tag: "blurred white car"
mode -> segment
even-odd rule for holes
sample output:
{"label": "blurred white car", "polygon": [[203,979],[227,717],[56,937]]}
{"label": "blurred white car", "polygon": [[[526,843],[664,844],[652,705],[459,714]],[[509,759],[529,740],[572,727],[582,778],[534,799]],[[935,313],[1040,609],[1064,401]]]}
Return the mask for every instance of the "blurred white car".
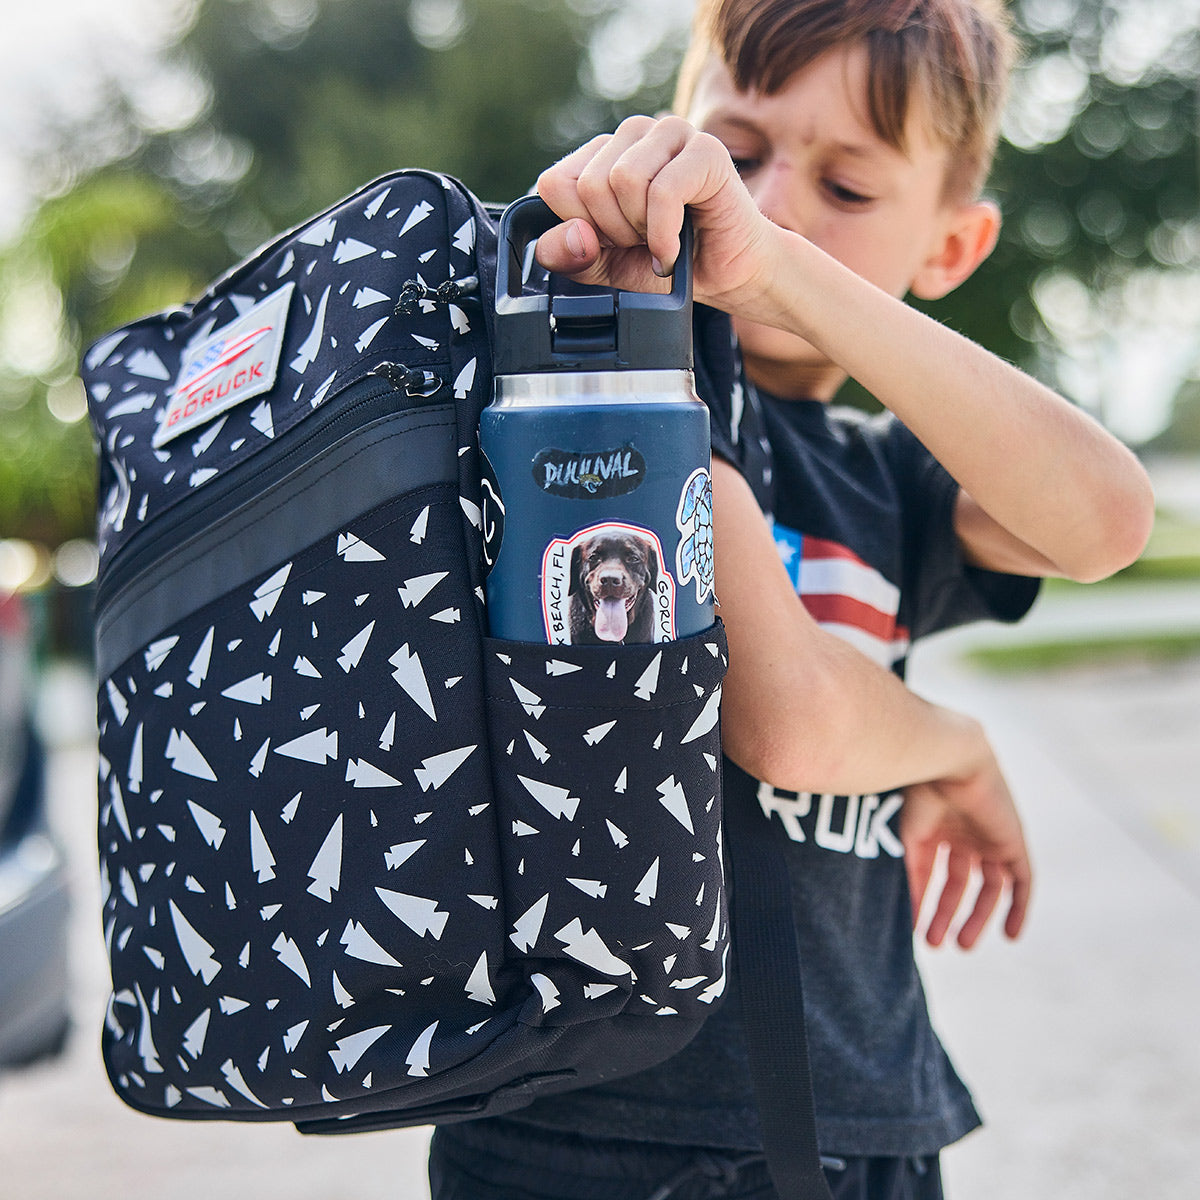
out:
{"label": "blurred white car", "polygon": [[32,629],[24,597],[0,592],[0,1068],[25,1064],[62,1050],[69,1027],[67,977],[69,898],[65,857],[49,826],[46,810],[45,756],[33,717],[35,672]]}

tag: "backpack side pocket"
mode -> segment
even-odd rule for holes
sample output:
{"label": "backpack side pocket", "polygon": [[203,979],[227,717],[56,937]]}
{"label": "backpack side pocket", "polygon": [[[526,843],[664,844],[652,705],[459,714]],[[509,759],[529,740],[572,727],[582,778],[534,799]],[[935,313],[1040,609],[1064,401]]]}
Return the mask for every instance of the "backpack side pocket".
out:
{"label": "backpack side pocket", "polygon": [[723,628],[718,621],[708,632],[674,642],[623,647],[551,646],[488,639],[485,643],[485,675],[494,790],[508,912],[510,965],[520,965],[533,987],[520,1018],[530,1024],[570,1025],[622,1013],[650,1017],[703,1016],[724,990],[728,928],[722,867],[719,702],[727,655]]}

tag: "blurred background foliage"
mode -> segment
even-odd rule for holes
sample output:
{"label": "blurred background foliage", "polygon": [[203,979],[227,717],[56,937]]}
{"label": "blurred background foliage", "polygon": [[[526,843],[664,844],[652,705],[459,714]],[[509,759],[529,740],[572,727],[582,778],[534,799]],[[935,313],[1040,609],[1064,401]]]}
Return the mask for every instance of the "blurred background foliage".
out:
{"label": "blurred background foliage", "polygon": [[[23,225],[0,253],[0,537],[26,537],[53,545],[91,531],[91,444],[76,365],[84,346],[119,323],[186,300],[256,245],[388,169],[414,165],[452,172],[485,199],[506,201],[525,191],[545,164],[628,113],[667,107],[691,6],[682,0],[243,0],[171,0],[174,20],[148,75],[104,77],[90,112],[56,122],[29,168],[35,198]],[[1014,85],[992,189],[1006,216],[1001,245],[972,280],[932,309],[938,317],[1053,383],[1133,442],[1179,450],[1200,451],[1200,310],[1196,135],[1200,48],[1192,0],[1015,0],[1011,8],[1027,52]]]}

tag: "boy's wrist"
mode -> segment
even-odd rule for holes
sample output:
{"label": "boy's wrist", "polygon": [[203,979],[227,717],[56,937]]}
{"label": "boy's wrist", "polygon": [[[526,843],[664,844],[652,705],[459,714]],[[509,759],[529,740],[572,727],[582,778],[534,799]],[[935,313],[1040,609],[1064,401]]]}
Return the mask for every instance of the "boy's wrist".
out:
{"label": "boy's wrist", "polygon": [[775,224],[765,217],[760,217],[761,227],[755,245],[745,251],[756,255],[759,262],[746,281],[733,291],[717,286],[705,293],[698,289],[696,299],[741,320],[772,327],[805,336],[806,330],[801,327],[802,313],[797,303],[806,273],[805,257],[820,252],[806,239]]}
{"label": "boy's wrist", "polygon": [[949,749],[949,762],[939,778],[954,782],[963,782],[979,773],[995,757],[983,726],[979,720],[967,714],[949,708],[937,707],[938,720],[944,731]]}
{"label": "boy's wrist", "polygon": [[[727,226],[722,219],[710,231],[697,222],[697,250],[693,281],[694,297],[696,301],[740,319],[761,320],[759,315],[778,303],[773,295],[777,291],[780,251],[776,243],[776,235],[782,232],[761,214],[755,212],[749,216],[744,212],[731,219]],[[707,237],[713,247],[706,257],[704,241]]]}
{"label": "boy's wrist", "polygon": [[813,244],[800,235],[766,221],[770,233],[764,240],[764,283],[752,302],[755,311],[742,314],[747,319],[805,337],[811,332],[803,319],[804,288],[809,277],[808,259],[819,252]]}

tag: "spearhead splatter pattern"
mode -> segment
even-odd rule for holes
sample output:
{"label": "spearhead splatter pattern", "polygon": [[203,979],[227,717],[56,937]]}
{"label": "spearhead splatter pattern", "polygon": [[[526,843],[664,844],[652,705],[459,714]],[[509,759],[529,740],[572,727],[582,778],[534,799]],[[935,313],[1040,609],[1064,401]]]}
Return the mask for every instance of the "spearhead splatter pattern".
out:
{"label": "spearhead splatter pattern", "polygon": [[[722,863],[718,707],[726,654],[721,628],[675,643],[615,648],[540,646],[485,639],[476,423],[491,386],[484,312],[446,282],[490,275],[495,236],[485,213],[447,180],[403,172],[371,186],[236,269],[193,308],[138,323],[96,344],[84,365],[102,457],[102,577],[99,617],[99,844],[104,932],[114,979],[103,1030],[103,1054],[118,1094],[143,1112],[203,1118],[423,1123],[438,1104],[469,1103],[532,1074],[554,1087],[648,1064],[682,1042],[724,993],[728,934]],[[235,318],[291,285],[274,386],[174,438],[160,435],[187,346],[198,346],[187,379],[226,368],[245,341]],[[441,378],[443,388],[383,391],[384,415],[360,419],[360,382],[385,361]],[[433,430],[434,464],[408,462],[403,447]]]}

